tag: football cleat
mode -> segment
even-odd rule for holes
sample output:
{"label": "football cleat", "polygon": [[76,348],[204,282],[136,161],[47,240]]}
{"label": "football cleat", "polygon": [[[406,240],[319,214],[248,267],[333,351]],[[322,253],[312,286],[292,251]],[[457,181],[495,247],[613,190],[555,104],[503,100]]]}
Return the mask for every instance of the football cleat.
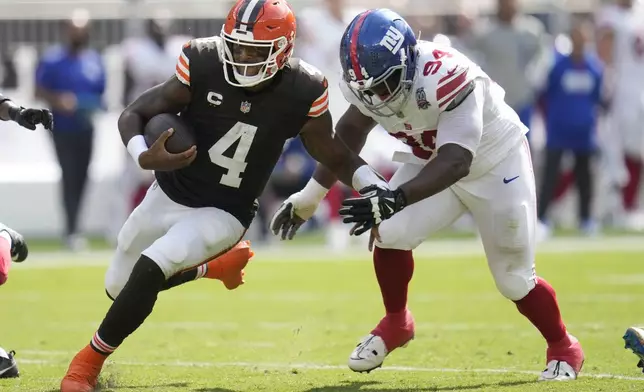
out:
{"label": "football cleat", "polygon": [[254,252],[250,248],[250,241],[241,241],[228,251],[222,255],[214,259],[210,260],[207,264],[207,270],[205,278],[221,280],[227,289],[232,290],[245,283],[243,279],[245,274],[244,269],[250,259],[254,256]]}
{"label": "football cleat", "polygon": [[629,327],[626,331],[623,337],[625,344],[625,348],[632,350],[634,354],[638,356],[639,360],[637,367],[642,368],[644,373],[644,329],[635,327]]}
{"label": "football cleat", "polygon": [[576,379],[583,366],[585,358],[582,348],[578,340],[573,336],[569,334],[565,343],[547,348],[547,366],[539,377],[539,381],[568,381]]}
{"label": "football cleat", "polygon": [[15,351],[10,351],[7,353],[4,349],[0,348],[0,378],[14,378],[19,377],[19,372],[18,368],[17,363],[14,358]]}
{"label": "football cleat", "polygon": [[73,358],[65,375],[61,382],[60,389],[61,392],[93,392],[98,382],[98,377],[102,368],[103,363],[106,357],[96,352],[88,344]]}
{"label": "football cleat", "polygon": [[351,354],[349,358],[348,365],[351,370],[355,372],[368,372],[381,367],[383,362],[388,353],[385,343],[381,337],[370,334],[361,340]]}
{"label": "football cleat", "polygon": [[406,309],[402,312],[397,314],[388,314],[381,320],[376,328],[368,335],[360,341],[349,357],[348,365],[350,369],[356,372],[369,372],[382,366],[386,356],[398,347],[407,347],[408,343],[414,338],[414,320],[410,311]]}
{"label": "football cleat", "polygon": [[27,258],[28,254],[28,248],[23,236],[7,226],[1,223],[0,224],[0,232],[4,231],[9,234],[12,240],[12,244],[10,252],[13,262],[22,262]]}
{"label": "football cleat", "polygon": [[553,360],[548,363],[546,368],[541,374],[538,381],[566,381],[575,380],[577,377],[577,373],[566,361],[562,361]]}

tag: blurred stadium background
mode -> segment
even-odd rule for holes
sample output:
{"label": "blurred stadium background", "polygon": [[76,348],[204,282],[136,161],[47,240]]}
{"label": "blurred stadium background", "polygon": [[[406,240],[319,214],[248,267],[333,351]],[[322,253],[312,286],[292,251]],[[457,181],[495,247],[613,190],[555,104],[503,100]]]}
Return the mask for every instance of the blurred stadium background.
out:
{"label": "blurred stadium background", "polygon": [[[191,37],[218,35],[223,20],[232,2],[223,0],[132,0],[58,1],[5,0],[0,3],[0,91],[24,105],[42,105],[35,98],[35,72],[39,60],[48,47],[64,42],[62,22],[76,15],[90,16],[90,47],[100,50],[107,74],[107,86],[104,98],[104,110],[95,115],[94,153],[90,169],[90,181],[82,204],[80,228],[82,234],[111,242],[135,201],[139,184],[149,183],[149,177],[133,168],[118,135],[116,120],[125,103],[133,97],[128,61],[137,55],[137,46],[145,39],[147,22],[154,20],[168,32],[165,57],[171,63],[181,44]],[[468,41],[463,37],[475,33],[477,25],[496,12],[497,0],[291,0],[300,21],[296,53],[337,80],[335,39],[344,27],[322,22],[328,19],[328,8],[339,7],[346,22],[362,9],[378,6],[393,8],[406,17],[425,39],[451,40],[455,45]],[[64,221],[61,205],[60,172],[49,135],[42,131],[32,133],[21,130],[11,123],[3,123],[0,135],[0,216],[5,223],[24,233],[27,237],[56,239],[62,236]],[[545,26],[547,33],[544,37],[547,52],[566,52],[571,44],[566,34],[574,17],[583,16],[591,20],[612,2],[595,0],[531,0],[521,2],[522,11],[537,17]],[[312,168],[310,160],[295,143],[286,152],[263,199],[263,216],[270,215],[278,202],[304,183]],[[614,216],[620,209],[620,197],[606,189],[612,174],[599,158],[593,167],[597,191],[592,216],[609,231],[639,228],[636,223],[625,224]],[[376,133],[370,139],[364,154],[370,163],[387,173],[396,168],[388,161],[393,150],[405,147],[388,139],[382,144],[383,133]],[[319,211],[317,225],[311,225],[330,246],[340,249],[347,245],[346,227],[333,223],[333,208]],[[576,194],[573,190],[558,201],[552,216],[557,227],[572,229],[577,227],[575,210]],[[544,141],[542,121],[536,114],[531,123],[531,139],[538,178]],[[252,239],[269,241],[265,234],[266,219],[258,219],[249,235]],[[337,120],[346,104],[336,88],[332,96],[333,112]],[[465,216],[451,231],[474,233],[471,223]],[[145,62],[145,55],[136,60]]]}

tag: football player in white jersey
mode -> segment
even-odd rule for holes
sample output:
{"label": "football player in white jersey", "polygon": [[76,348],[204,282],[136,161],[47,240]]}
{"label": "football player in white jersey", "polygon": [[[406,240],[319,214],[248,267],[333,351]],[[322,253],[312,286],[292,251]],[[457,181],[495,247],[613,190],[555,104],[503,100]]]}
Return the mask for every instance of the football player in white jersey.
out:
{"label": "football player in white jersey", "polygon": [[613,143],[619,141],[619,149],[623,153],[625,165],[629,178],[623,189],[623,203],[626,214],[624,225],[635,228],[642,225],[637,214],[640,185],[644,167],[644,127],[640,124],[644,123],[644,5],[641,1],[631,0],[617,0],[615,5],[606,7],[597,15],[598,27],[598,52],[612,74],[612,83],[611,90],[612,101],[609,119],[611,130],[617,137],[613,139]]}
{"label": "football player in white jersey", "polygon": [[[504,101],[504,91],[476,65],[456,50],[426,41],[417,41],[408,23],[391,10],[377,9],[360,13],[346,29],[341,42],[340,54],[344,72],[343,91],[351,106],[339,121],[336,130],[350,148],[360,152],[369,131],[378,123],[394,137],[411,146],[411,153],[397,152],[393,158],[404,163],[391,180],[389,186],[373,185],[361,190],[361,197],[346,200],[341,212],[347,222],[356,223],[352,231],[356,235],[371,230],[374,264],[386,311],[385,317],[358,345],[350,355],[349,366],[354,371],[370,371],[381,366],[386,356],[395,349],[404,345],[414,337],[414,320],[407,306],[407,292],[414,265],[412,250],[433,233],[449,225],[468,210],[473,215],[480,231],[490,270],[502,295],[515,302],[518,310],[534,324],[548,343],[546,368],[541,375],[540,380],[575,380],[585,359],[578,340],[568,333],[562,320],[554,290],[546,281],[536,276],[534,267],[536,210],[535,181],[525,134],[527,130],[516,114]],[[336,178],[327,170],[319,165],[315,174],[305,188],[285,201],[273,218],[272,229],[275,234],[282,233],[282,238],[292,238],[302,222],[310,217]]]}

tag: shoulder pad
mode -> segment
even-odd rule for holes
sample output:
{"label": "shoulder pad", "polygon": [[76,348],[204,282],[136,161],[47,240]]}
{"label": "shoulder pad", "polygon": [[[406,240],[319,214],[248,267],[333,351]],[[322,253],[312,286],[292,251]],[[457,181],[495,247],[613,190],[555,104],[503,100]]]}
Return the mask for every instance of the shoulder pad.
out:
{"label": "shoulder pad", "polygon": [[438,45],[428,45],[424,47],[432,51],[425,51],[419,60],[421,61],[421,66],[419,78],[423,78],[420,83],[427,91],[427,98],[432,106],[438,107],[440,111],[446,110],[457,96],[466,89],[475,78],[477,73],[475,64],[471,62],[468,58],[459,52],[451,48]]}
{"label": "shoulder pad", "polygon": [[216,36],[209,37],[197,38],[190,41],[193,48],[200,54],[215,53],[220,56],[221,52],[220,50],[222,45],[221,38]]}
{"label": "shoulder pad", "polygon": [[321,71],[314,66],[300,59],[292,58],[289,62],[289,66],[295,77],[295,87],[302,98],[310,103],[310,108],[308,112],[308,116],[313,117],[317,117],[328,111],[329,98],[328,95],[328,81]]}
{"label": "shoulder pad", "polygon": [[184,44],[176,64],[175,75],[180,82],[189,87],[190,87],[191,76],[199,73],[200,65],[205,60],[209,67],[217,66],[221,61],[221,50],[220,52],[221,38],[215,37],[200,38],[191,40]]}

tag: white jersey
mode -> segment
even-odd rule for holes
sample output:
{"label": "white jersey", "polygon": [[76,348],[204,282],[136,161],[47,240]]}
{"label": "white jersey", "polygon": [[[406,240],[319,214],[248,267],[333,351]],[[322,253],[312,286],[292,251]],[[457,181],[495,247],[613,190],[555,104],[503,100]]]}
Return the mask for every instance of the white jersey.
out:
{"label": "white jersey", "polygon": [[[374,119],[390,134],[411,147],[412,153],[396,152],[393,160],[410,163],[426,163],[434,157],[438,148],[445,144],[456,143],[472,151],[474,157],[468,178],[475,178],[487,172],[509,155],[514,148],[521,143],[528,130],[521,122],[518,116],[504,101],[505,91],[487,76],[480,67],[454,48],[427,41],[419,41],[416,74],[410,97],[402,110],[402,118],[397,116],[387,117],[375,115],[366,108],[345,83],[341,83],[341,88],[346,99],[364,114]],[[479,142],[472,146],[467,145],[453,136],[458,132],[453,127],[441,126],[441,117],[455,97],[473,81],[478,81],[476,88],[484,89],[484,102],[482,106],[483,129]]]}

